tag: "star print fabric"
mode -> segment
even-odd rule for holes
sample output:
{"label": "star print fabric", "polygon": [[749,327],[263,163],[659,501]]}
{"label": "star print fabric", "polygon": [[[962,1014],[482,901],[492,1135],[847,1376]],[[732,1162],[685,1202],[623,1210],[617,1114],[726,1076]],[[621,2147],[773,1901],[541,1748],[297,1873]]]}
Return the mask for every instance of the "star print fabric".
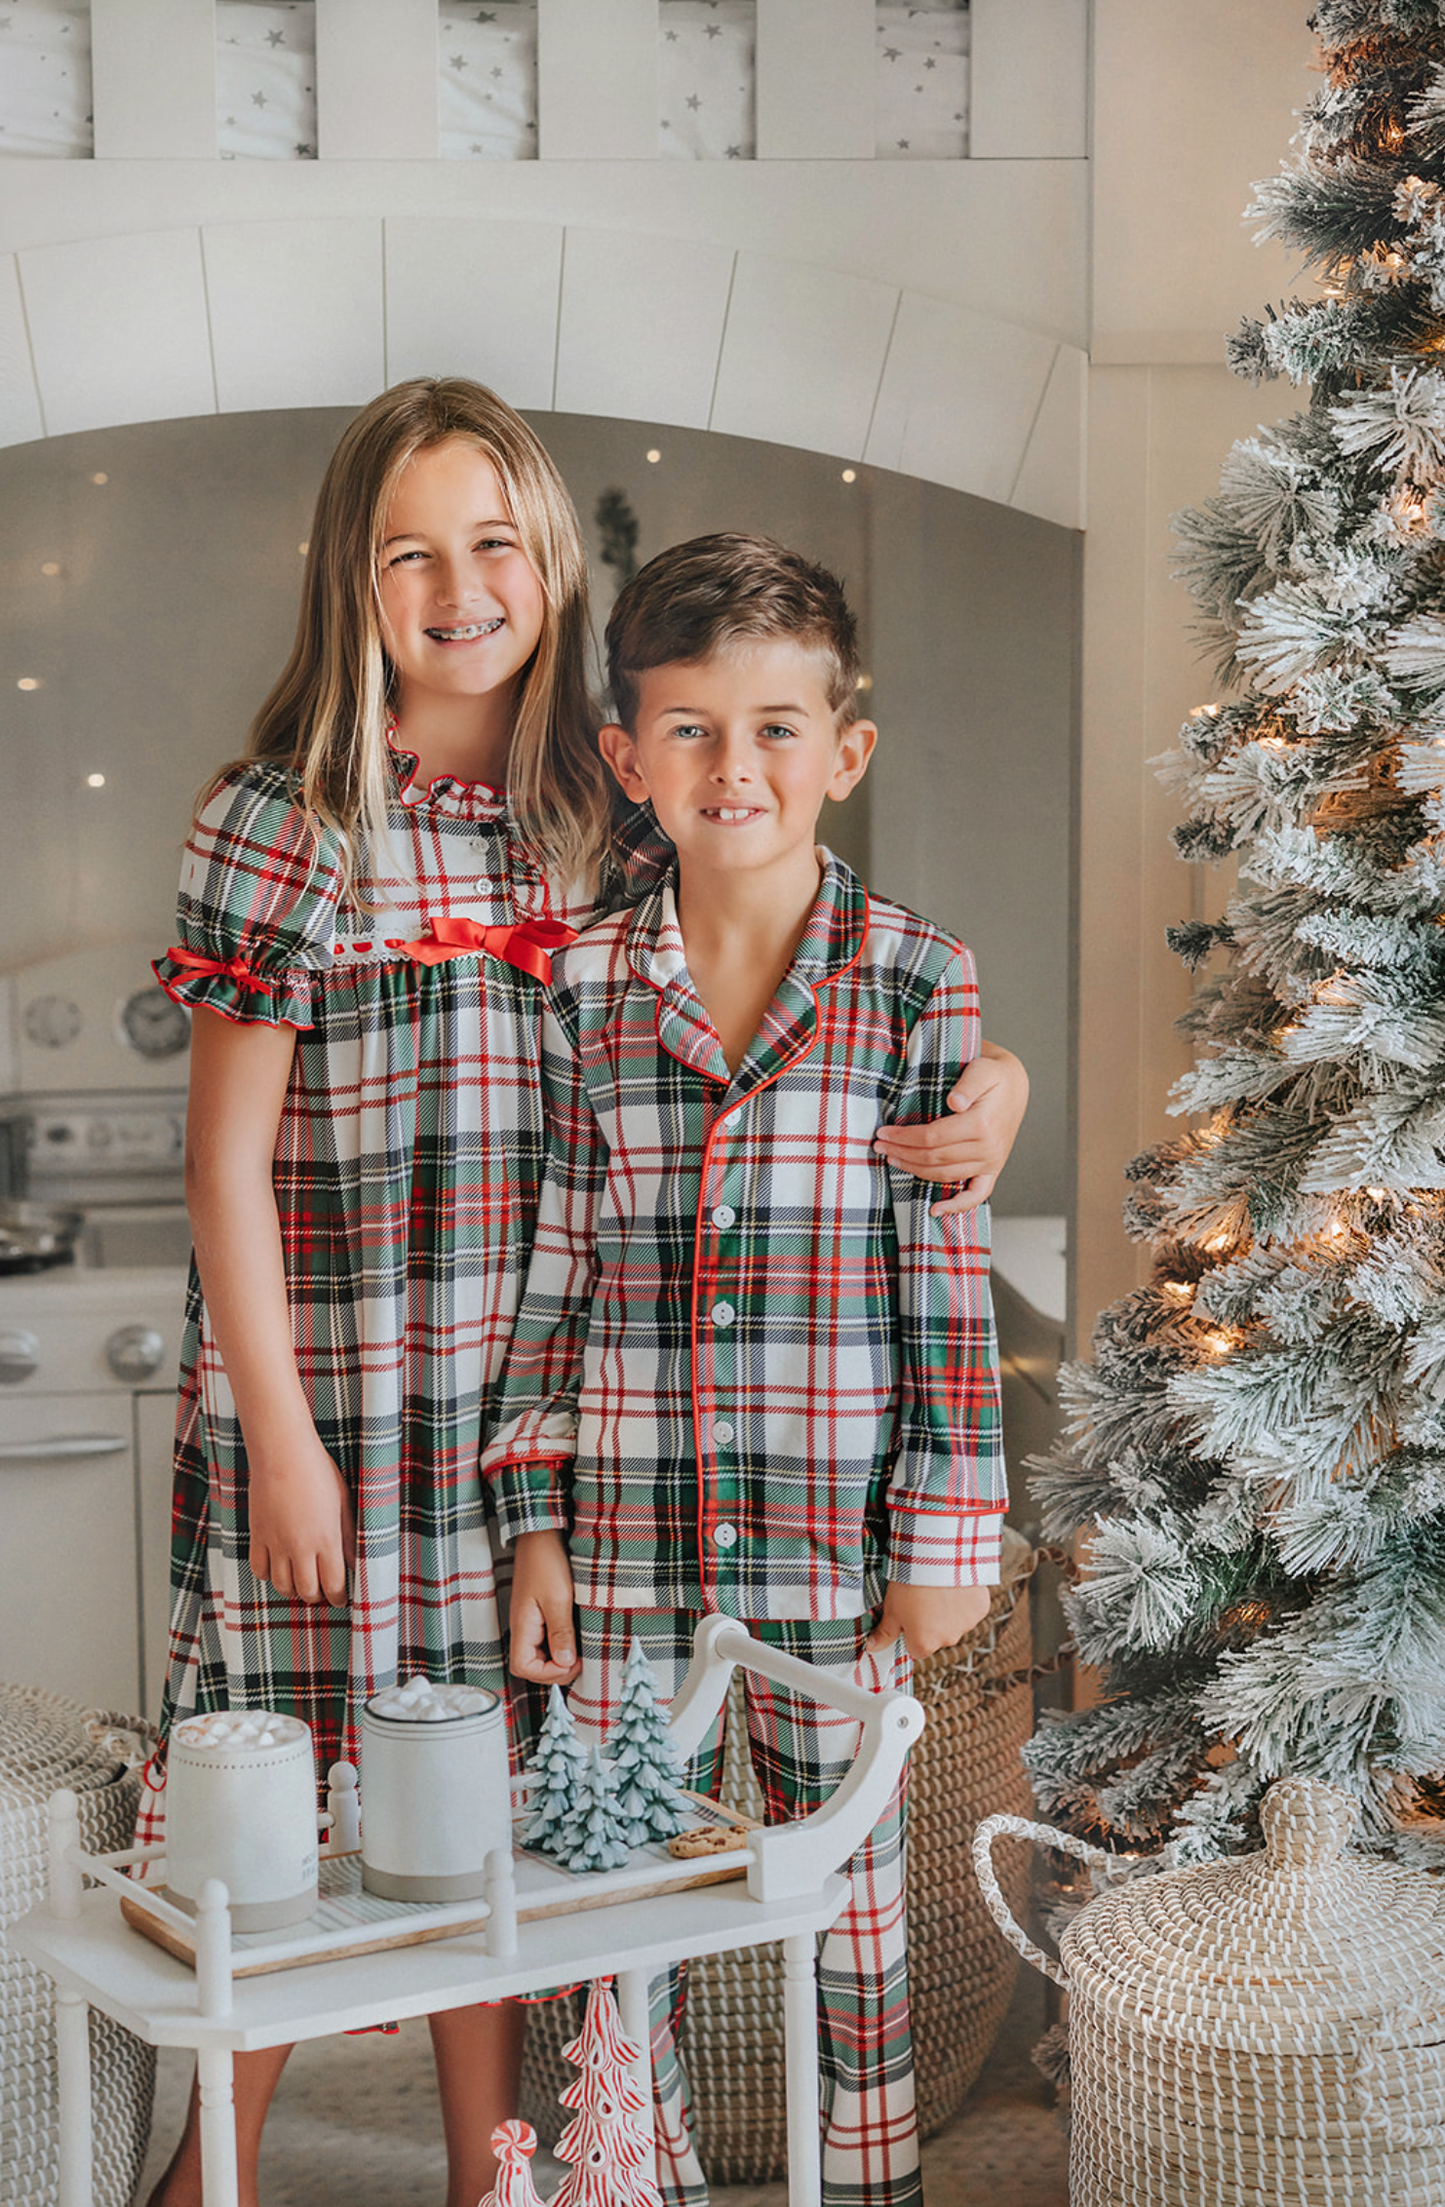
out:
{"label": "star print fabric", "polygon": [[[538,155],[538,0],[439,0],[438,150],[443,159],[532,160]],[[317,157],[315,0],[216,0],[217,148],[222,159],[311,160]],[[658,151],[664,159],[749,161],[756,157],[756,0],[659,0]],[[927,0],[925,5],[882,0],[876,9],[875,152],[879,159],[954,159],[968,152],[969,0]],[[81,0],[0,0],[0,154],[86,159],[93,154],[89,9]]]}
{"label": "star print fabric", "polygon": [[537,0],[469,0],[441,0],[440,23],[439,150],[442,158],[508,160],[535,159],[538,151]]}
{"label": "star print fabric", "polygon": [[752,159],[756,154],[755,90],[756,0],[661,0],[659,64],[659,151],[664,157],[695,160]]}
{"label": "star print fabric", "polygon": [[4,88],[4,108],[0,118],[0,154],[33,158],[90,158],[92,153],[90,5],[66,4],[66,0],[11,0],[11,5],[0,5],[0,82]]}
{"label": "star print fabric", "polygon": [[218,0],[216,15],[217,148],[221,159],[314,160],[317,156],[316,37],[314,0]]}
{"label": "star print fabric", "polygon": [[970,19],[967,4],[936,0],[933,5],[878,5],[876,30],[875,153],[878,159],[945,159],[966,157],[968,147]]}

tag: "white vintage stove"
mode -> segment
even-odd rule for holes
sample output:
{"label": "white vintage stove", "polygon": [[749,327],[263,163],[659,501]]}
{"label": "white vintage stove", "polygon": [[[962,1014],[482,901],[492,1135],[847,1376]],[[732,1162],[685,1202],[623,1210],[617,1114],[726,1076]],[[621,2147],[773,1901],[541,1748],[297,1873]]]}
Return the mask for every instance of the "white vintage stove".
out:
{"label": "white vintage stove", "polygon": [[86,1704],[156,1715],[162,1681],[166,1630],[172,1431],[189,1237],[182,1194],[188,1019],[153,985],[142,946],[113,944],[0,979],[0,1198],[70,1209],[83,1217],[72,1257],[50,1267],[0,1276],[0,1677],[70,1695]]}

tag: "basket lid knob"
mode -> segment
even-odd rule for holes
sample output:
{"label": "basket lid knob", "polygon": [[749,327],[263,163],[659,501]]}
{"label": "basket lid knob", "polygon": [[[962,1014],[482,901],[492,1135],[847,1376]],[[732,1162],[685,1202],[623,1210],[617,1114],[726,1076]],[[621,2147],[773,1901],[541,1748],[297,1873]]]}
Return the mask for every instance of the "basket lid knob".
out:
{"label": "basket lid knob", "polygon": [[1282,1870],[1324,1866],[1340,1858],[1355,1822],[1359,1808],[1354,1799],[1333,1787],[1306,1777],[1291,1777],[1276,1782],[1265,1795],[1260,1812],[1269,1864]]}

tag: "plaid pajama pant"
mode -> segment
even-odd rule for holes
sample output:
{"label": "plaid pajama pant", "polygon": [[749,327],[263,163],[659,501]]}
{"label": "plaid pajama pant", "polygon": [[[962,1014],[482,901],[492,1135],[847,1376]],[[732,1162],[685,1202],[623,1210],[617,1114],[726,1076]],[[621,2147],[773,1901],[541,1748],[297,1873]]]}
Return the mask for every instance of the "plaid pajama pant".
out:
{"label": "plaid pajama pant", "polygon": [[[818,2000],[823,2129],[822,2171],[824,2207],[918,2207],[922,2200],[908,2003],[905,1903],[906,1767],[904,1777],[877,1825],[847,1866],[853,1884],[850,1902],[819,1944]],[[858,1725],[756,1674],[745,1675],[750,1752],[771,1823],[790,1820],[823,1803],[845,1776],[857,1751]],[[689,1666],[697,1617],[689,1612],[582,1610],[579,1614],[580,1676],[568,1695],[581,1736],[599,1740],[614,1724],[628,1648],[638,1638],[659,1679],[660,1699],[670,1703]],[[652,1986],[652,2029],[659,2187],[667,2207],[697,2207],[708,2195],[690,2136],[688,2084],[677,2044],[684,2003],[684,1973],[678,1972]],[[912,1669],[901,1642],[878,1658],[862,1653],[871,1620],[751,1622],[748,1629],[761,1641],[826,1669],[842,1669],[870,1690],[907,1689]],[[721,1721],[690,1766],[689,1784],[715,1796],[721,1777]]]}

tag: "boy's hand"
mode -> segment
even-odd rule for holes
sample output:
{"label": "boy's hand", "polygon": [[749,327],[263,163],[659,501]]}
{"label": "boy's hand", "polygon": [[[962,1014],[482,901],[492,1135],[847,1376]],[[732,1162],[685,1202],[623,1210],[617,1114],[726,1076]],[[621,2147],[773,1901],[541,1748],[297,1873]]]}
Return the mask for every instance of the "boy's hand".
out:
{"label": "boy's hand", "polygon": [[568,1554],[562,1535],[553,1529],[521,1534],[515,1542],[510,1621],[509,1667],[514,1674],[542,1684],[570,1684],[583,1668],[576,1655],[573,1615],[573,1584]]}
{"label": "boy's hand", "polygon": [[339,1470],[313,1431],[308,1436],[295,1436],[279,1454],[279,1468],[271,1466],[261,1452],[253,1452],[248,1474],[249,1564],[255,1579],[268,1581],[279,1595],[306,1603],[346,1606],[347,1575],[356,1558],[354,1515],[350,1494]]}
{"label": "boy's hand", "polygon": [[880,1615],[865,1643],[865,1651],[876,1655],[902,1638],[910,1658],[917,1662],[954,1645],[988,1616],[992,1590],[987,1586],[940,1587],[912,1585],[889,1581]]}
{"label": "boy's hand", "polygon": [[920,1179],[938,1183],[958,1183],[944,1200],[932,1207],[934,1216],[945,1217],[970,1210],[988,1198],[1009,1155],[1027,1107],[1029,1078],[1021,1061],[1010,1052],[984,1040],[978,1057],[965,1067],[949,1096],[949,1115],[929,1123],[881,1128],[874,1143],[892,1164]]}

